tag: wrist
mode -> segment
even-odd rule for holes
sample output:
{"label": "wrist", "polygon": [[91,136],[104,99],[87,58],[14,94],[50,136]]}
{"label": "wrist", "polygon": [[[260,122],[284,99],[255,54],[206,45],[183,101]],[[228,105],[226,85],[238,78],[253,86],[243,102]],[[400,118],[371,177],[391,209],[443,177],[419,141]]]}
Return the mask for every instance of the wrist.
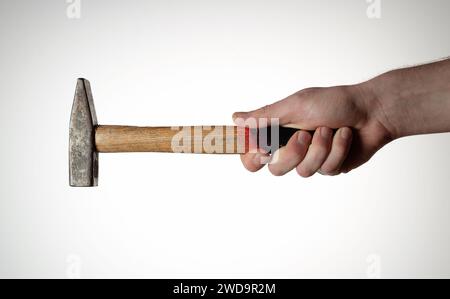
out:
{"label": "wrist", "polygon": [[436,133],[450,132],[450,59],[432,64],[392,71],[382,75],[362,84],[366,90],[372,103],[371,108],[373,117],[379,121],[388,131],[393,139],[399,138],[412,135]]}
{"label": "wrist", "polygon": [[398,75],[394,72],[389,72],[360,84],[360,88],[365,91],[365,100],[368,113],[368,117],[369,121],[376,122],[380,124],[386,131],[389,139],[394,140],[405,136],[404,123],[405,120],[399,115],[402,100],[400,98],[401,94],[396,91],[398,84]]}
{"label": "wrist", "polygon": [[377,128],[379,132],[383,135],[382,139],[387,143],[388,142],[401,137],[401,131],[397,125],[397,124],[391,121],[393,117],[391,109],[387,108],[389,107],[388,101],[389,97],[385,94],[383,88],[379,88],[382,87],[381,78],[374,78],[374,79],[358,84],[350,86],[351,95],[356,101],[357,105],[364,114],[363,121],[362,125],[360,126]]}

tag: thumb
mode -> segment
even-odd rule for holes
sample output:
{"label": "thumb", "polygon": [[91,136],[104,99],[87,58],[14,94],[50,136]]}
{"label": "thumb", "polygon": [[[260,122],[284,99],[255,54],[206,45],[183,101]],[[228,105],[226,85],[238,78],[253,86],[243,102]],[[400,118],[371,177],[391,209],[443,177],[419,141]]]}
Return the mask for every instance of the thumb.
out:
{"label": "thumb", "polygon": [[[289,124],[293,114],[295,111],[293,104],[292,97],[288,97],[288,98],[249,112],[237,112],[233,114],[233,121],[238,125],[243,122],[247,123],[249,119],[253,119],[257,120],[262,119],[266,119],[270,125],[271,119],[277,119],[279,125]],[[259,124],[259,121],[255,122]]]}

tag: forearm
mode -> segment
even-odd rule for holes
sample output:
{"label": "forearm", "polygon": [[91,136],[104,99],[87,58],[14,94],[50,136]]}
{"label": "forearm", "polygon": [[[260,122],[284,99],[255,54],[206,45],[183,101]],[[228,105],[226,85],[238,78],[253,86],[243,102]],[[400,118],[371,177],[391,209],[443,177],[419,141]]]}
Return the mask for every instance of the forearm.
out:
{"label": "forearm", "polygon": [[398,138],[411,135],[450,132],[450,59],[422,66],[397,70],[382,75],[363,84],[366,89],[371,91],[367,93],[372,95],[372,100],[371,109],[374,111],[376,119],[383,124],[390,133],[392,138]]}

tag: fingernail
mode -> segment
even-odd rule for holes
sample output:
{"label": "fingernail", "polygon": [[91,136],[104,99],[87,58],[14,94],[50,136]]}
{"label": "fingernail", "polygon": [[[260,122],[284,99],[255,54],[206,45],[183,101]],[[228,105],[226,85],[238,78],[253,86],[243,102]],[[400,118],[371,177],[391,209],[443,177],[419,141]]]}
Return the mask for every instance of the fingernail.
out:
{"label": "fingernail", "polygon": [[268,163],[270,159],[270,157],[266,157],[266,156],[260,154],[257,154],[253,157],[253,161],[255,164],[264,165]]}
{"label": "fingernail", "polygon": [[345,139],[349,139],[351,136],[351,130],[348,128],[343,128],[341,131],[341,137]]}
{"label": "fingernail", "polygon": [[323,127],[320,130],[320,132],[322,137],[327,139],[330,138],[332,133],[330,129]]}
{"label": "fingernail", "polygon": [[309,142],[308,138],[309,139],[308,133],[304,132],[299,132],[298,136],[298,140],[297,140],[299,145],[305,145]]}
{"label": "fingernail", "polygon": [[277,163],[280,156],[280,151],[278,150],[276,151],[275,152],[270,158],[269,163],[270,164],[275,164]]}
{"label": "fingernail", "polygon": [[320,169],[316,172],[319,173],[321,175],[325,176],[329,175],[327,173]]}

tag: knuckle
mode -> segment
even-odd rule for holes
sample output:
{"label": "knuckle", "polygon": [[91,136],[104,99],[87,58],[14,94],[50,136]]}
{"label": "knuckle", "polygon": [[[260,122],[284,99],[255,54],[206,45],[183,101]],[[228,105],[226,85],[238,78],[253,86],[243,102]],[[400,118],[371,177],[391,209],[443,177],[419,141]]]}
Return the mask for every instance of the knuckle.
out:
{"label": "knuckle", "polygon": [[318,93],[322,88],[314,87],[311,88],[307,88],[302,90],[297,93],[298,96],[303,97],[311,97]]}
{"label": "knuckle", "polygon": [[244,167],[249,171],[249,172],[254,173],[258,171],[259,169],[253,167],[247,166]]}
{"label": "knuckle", "polygon": [[296,170],[297,170],[298,175],[304,178],[308,178],[312,176],[314,174],[311,170],[304,167],[299,166]]}
{"label": "knuckle", "polygon": [[319,172],[323,175],[330,176],[335,176],[339,174],[339,171],[337,166],[333,165],[323,165],[320,170]]}
{"label": "knuckle", "polygon": [[254,173],[260,170],[261,167],[258,166],[252,163],[244,162],[243,164],[246,170],[247,170],[252,173]]}
{"label": "knuckle", "polygon": [[266,115],[270,113],[272,105],[270,104],[263,106],[260,110],[260,114],[262,115]]}
{"label": "knuckle", "polygon": [[277,167],[274,167],[269,165],[269,171],[270,171],[272,175],[277,177],[285,175],[285,171]]}
{"label": "knuckle", "polygon": [[323,175],[330,175],[334,170],[333,168],[325,164],[319,169],[319,171],[318,172]]}

